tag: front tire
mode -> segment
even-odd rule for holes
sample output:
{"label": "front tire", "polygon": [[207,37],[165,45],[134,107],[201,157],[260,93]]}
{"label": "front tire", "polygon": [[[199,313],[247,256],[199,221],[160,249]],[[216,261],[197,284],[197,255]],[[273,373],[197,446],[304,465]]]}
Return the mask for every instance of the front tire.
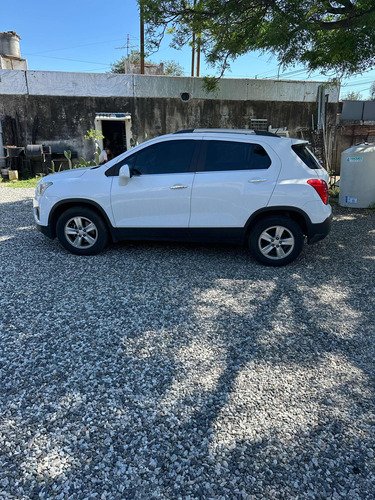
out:
{"label": "front tire", "polygon": [[72,253],[79,255],[93,255],[99,253],[106,245],[108,241],[108,231],[102,217],[90,208],[77,206],[66,210],[58,219],[56,227],[56,232],[58,239],[63,247]]}
{"label": "front tire", "polygon": [[266,265],[278,267],[288,264],[298,257],[302,250],[304,241],[302,230],[298,223],[291,219],[285,216],[271,216],[263,219],[257,223],[251,231],[249,237],[249,248],[256,260]]}

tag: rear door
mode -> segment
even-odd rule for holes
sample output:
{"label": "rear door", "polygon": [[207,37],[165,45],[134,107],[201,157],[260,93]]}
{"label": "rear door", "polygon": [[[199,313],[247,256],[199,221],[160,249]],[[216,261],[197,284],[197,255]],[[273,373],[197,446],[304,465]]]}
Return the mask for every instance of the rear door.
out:
{"label": "rear door", "polygon": [[274,189],[281,167],[281,161],[275,152],[266,143],[262,144],[249,143],[248,141],[239,139],[214,139],[205,137],[202,144],[201,154],[198,164],[193,186],[191,205],[190,228],[213,227],[243,227],[251,214],[257,210],[266,206]]}

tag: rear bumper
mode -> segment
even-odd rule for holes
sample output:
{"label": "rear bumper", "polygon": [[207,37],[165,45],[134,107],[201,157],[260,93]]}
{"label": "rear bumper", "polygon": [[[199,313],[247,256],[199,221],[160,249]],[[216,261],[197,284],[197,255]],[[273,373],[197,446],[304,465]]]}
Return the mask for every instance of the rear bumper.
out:
{"label": "rear bumper", "polygon": [[330,215],[324,222],[320,223],[310,223],[307,228],[307,235],[308,243],[311,244],[315,243],[325,238],[329,233],[331,229],[332,219],[332,215]]}
{"label": "rear bumper", "polygon": [[37,230],[41,232],[43,234],[51,239],[54,239],[54,234],[53,236],[52,231],[50,227],[51,226],[42,226],[38,224],[36,224],[36,226]]}

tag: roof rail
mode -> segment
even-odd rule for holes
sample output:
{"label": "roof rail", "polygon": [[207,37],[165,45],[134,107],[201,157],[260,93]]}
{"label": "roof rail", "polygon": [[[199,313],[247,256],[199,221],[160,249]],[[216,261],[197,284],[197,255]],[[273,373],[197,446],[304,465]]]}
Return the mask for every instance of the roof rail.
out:
{"label": "roof rail", "polygon": [[279,135],[275,133],[264,130],[259,130],[255,131],[255,133],[256,135],[265,136],[281,138],[282,136]]}
{"label": "roof rail", "polygon": [[183,129],[181,130],[175,131],[174,134],[189,133],[195,132],[194,131],[194,129]]}
{"label": "roof rail", "polygon": [[254,135],[255,131],[251,129],[235,129],[215,128],[198,128],[193,130],[195,131],[193,132],[200,133],[233,133],[237,134]]}
{"label": "roof rail", "polygon": [[229,133],[234,134],[255,135],[275,137],[281,137],[274,133],[265,130],[241,129],[235,129],[213,128],[198,128],[196,129],[185,129],[174,132],[174,134],[191,133]]}

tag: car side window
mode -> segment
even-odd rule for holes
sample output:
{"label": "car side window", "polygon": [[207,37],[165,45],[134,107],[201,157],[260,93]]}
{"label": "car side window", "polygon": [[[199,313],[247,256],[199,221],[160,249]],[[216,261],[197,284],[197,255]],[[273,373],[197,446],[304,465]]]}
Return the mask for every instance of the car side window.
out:
{"label": "car side window", "polygon": [[211,141],[206,141],[206,151],[205,160],[203,168],[204,171],[229,171],[236,170],[265,169],[271,165],[271,160],[262,146],[257,145],[244,142],[224,141]]}
{"label": "car side window", "polygon": [[217,171],[240,170],[245,170],[249,169],[251,157],[252,148],[250,144],[246,143],[226,141],[210,141],[212,140],[206,142],[206,158],[204,167],[204,171]]}
{"label": "car side window", "polygon": [[137,155],[134,167],[140,174],[145,175],[155,174],[178,173],[190,172],[193,155],[197,142],[193,140],[173,140],[159,143],[149,146],[139,151]]}
{"label": "car side window", "polygon": [[121,161],[112,166],[112,167],[105,172],[106,177],[114,176],[118,176],[120,168],[124,165],[128,165],[130,169],[134,167],[136,157],[137,153],[136,153],[127,157]]}
{"label": "car side window", "polygon": [[271,164],[271,160],[267,153],[262,146],[258,145],[253,145],[253,151],[250,168],[253,169],[267,169],[269,168]]}

